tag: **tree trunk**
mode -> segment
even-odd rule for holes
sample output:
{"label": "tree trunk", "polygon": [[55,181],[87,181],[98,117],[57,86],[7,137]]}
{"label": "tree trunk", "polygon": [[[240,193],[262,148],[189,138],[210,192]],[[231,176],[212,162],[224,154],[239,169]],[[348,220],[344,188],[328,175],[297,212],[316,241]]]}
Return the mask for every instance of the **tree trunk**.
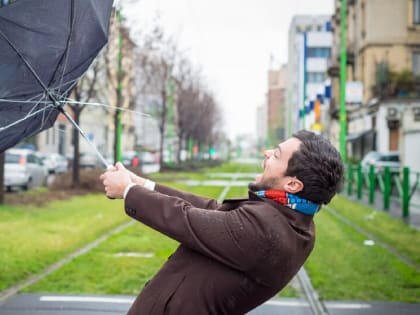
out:
{"label": "tree trunk", "polygon": [[[72,180],[72,184],[73,188],[79,187],[80,183],[80,168],[79,159],[80,155],[79,142],[79,131],[75,128],[73,128],[73,143],[74,153],[73,157],[72,174],[73,175]],[[74,117],[74,121],[75,121],[78,126],[79,126],[81,109],[80,108],[75,106],[73,109]]]}

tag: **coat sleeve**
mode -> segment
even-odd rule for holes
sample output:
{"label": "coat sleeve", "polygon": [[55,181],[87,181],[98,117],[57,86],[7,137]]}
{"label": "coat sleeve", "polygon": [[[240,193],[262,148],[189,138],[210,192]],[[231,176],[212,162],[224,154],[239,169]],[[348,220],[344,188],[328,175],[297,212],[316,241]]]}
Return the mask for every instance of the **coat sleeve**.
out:
{"label": "coat sleeve", "polygon": [[158,231],[178,241],[188,247],[235,269],[242,271],[250,270],[254,266],[264,247],[262,225],[249,209],[242,207],[229,211],[210,211],[196,207],[191,203],[178,197],[165,195],[156,191],[151,191],[139,186],[134,186],[129,192],[125,200],[125,210],[128,215]]}
{"label": "coat sleeve", "polygon": [[187,192],[182,191],[169,187],[160,184],[156,184],[155,189],[157,191],[163,194],[170,196],[178,197],[190,203],[194,206],[199,208],[208,209],[215,209],[218,207],[218,203],[216,200],[209,198],[198,196],[195,195]]}

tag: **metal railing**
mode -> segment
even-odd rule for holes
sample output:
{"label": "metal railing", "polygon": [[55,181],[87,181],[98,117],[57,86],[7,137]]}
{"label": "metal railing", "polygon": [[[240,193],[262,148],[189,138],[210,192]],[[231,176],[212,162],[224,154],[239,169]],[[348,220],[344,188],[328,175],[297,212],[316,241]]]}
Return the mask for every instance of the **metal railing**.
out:
{"label": "metal railing", "polygon": [[346,170],[345,183],[348,196],[352,196],[355,192],[358,200],[362,200],[364,194],[367,194],[368,203],[371,205],[375,204],[375,198],[379,192],[382,196],[382,207],[384,211],[389,211],[391,198],[397,201],[401,204],[402,217],[406,219],[410,216],[410,206],[420,206],[412,203],[412,198],[419,187],[420,172],[410,172],[409,168],[405,167],[397,172],[388,166],[381,170],[375,169],[374,165],[370,165],[367,171],[363,169],[360,163],[358,164],[346,164]]}

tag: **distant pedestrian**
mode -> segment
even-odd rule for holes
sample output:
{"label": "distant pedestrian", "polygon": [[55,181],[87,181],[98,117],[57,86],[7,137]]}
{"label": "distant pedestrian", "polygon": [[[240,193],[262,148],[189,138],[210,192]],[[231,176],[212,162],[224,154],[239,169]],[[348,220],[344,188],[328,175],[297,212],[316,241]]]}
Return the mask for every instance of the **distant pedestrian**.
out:
{"label": "distant pedestrian", "polygon": [[233,315],[246,313],[275,295],[287,284],[298,271],[313,249],[315,237],[313,215],[320,210],[322,204],[327,204],[339,189],[343,173],[343,166],[339,153],[326,139],[307,131],[299,131],[286,141],[281,143],[275,149],[264,151],[264,172],[251,184],[248,198],[228,200],[219,205],[216,201],[173,189],[139,177],[128,171],[119,163],[101,176],[108,197],[125,198],[125,210],[128,215],[181,243],[179,247],[158,272],[145,286],[129,311],[129,315],[150,314],[156,315],[165,314],[183,315],[220,314]]}

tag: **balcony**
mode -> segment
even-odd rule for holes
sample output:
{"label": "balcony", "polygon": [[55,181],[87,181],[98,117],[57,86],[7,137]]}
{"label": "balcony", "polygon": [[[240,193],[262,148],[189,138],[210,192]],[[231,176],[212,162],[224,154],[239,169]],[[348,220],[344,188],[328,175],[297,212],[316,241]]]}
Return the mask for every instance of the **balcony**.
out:
{"label": "balcony", "polygon": [[387,63],[379,63],[376,67],[376,84],[372,88],[372,92],[374,96],[381,98],[420,98],[420,76],[415,76],[413,72],[407,69],[400,71],[395,71],[391,69]]}

